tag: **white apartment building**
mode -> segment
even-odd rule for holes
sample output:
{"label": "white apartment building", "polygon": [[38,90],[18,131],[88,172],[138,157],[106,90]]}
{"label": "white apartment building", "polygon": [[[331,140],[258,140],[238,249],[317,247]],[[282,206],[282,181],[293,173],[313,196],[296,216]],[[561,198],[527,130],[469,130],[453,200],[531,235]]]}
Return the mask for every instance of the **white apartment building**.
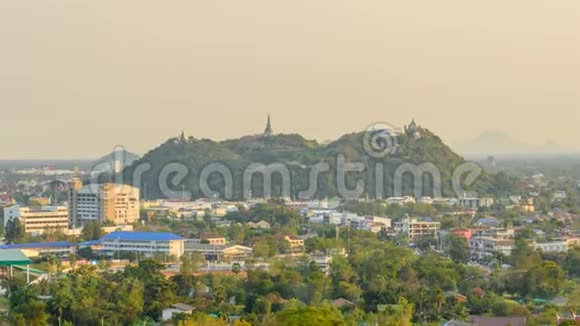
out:
{"label": "white apartment building", "polygon": [[139,189],[128,185],[116,184],[111,183],[103,184],[93,184],[82,187],[79,180],[74,181],[69,192],[69,228],[81,227],[88,221],[110,222],[117,224],[131,224],[139,219]]}
{"label": "white apartment building", "polygon": [[473,259],[478,260],[482,259],[486,257],[493,256],[497,253],[501,253],[505,256],[510,256],[512,251],[514,248],[514,240],[510,239],[505,239],[489,237],[479,237],[471,237],[469,241],[469,245],[470,257]]}
{"label": "white apartment building", "polygon": [[11,220],[18,218],[24,227],[26,233],[42,234],[46,229],[53,229],[66,230],[68,227],[68,208],[64,206],[23,206],[15,205],[10,207],[4,208],[4,227]]}
{"label": "white apartment building", "polygon": [[421,221],[415,218],[406,218],[398,222],[395,222],[394,227],[395,231],[400,234],[406,235],[410,241],[414,241],[428,236],[439,236],[440,228],[440,223],[432,221]]}

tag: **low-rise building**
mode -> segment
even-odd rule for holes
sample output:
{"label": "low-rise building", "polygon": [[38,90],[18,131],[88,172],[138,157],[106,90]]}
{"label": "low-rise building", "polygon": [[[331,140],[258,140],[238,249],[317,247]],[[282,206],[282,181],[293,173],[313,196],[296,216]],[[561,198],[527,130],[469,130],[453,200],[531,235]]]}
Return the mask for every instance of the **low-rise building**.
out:
{"label": "low-rise building", "polygon": [[74,243],[66,242],[54,242],[32,243],[24,243],[18,244],[4,245],[0,246],[0,250],[7,249],[16,249],[20,250],[25,253],[29,257],[34,257],[46,255],[51,255],[64,257],[76,251],[77,245]]}
{"label": "low-rise building", "polygon": [[429,221],[425,220],[420,220],[415,218],[411,218],[407,217],[400,221],[395,223],[394,229],[398,233],[407,236],[410,241],[415,241],[420,239],[424,237],[435,236],[439,236],[440,228],[440,222]]}
{"label": "low-rise building", "polygon": [[290,235],[289,236],[285,236],[284,240],[288,242],[289,242],[291,250],[292,249],[296,249],[303,248],[304,246],[304,239],[301,238],[296,236]]}
{"label": "low-rise building", "polygon": [[53,230],[57,229],[63,231],[68,228],[68,208],[64,206],[23,206],[15,205],[10,207],[4,208],[4,219],[5,227],[7,222],[18,218],[23,226],[26,233],[31,233],[40,234],[49,229]]}
{"label": "low-rise building", "polygon": [[192,239],[185,241],[185,253],[198,253],[204,256],[207,261],[243,261],[253,255],[253,249],[249,247],[238,245],[220,245],[204,244]]}
{"label": "low-rise building", "polygon": [[184,243],[185,239],[172,233],[160,232],[130,232],[118,231],[109,234],[100,239],[103,247],[103,252],[110,256],[122,253],[135,253],[147,257],[151,257],[157,254],[161,254],[172,255],[178,258],[182,256],[184,252]]}

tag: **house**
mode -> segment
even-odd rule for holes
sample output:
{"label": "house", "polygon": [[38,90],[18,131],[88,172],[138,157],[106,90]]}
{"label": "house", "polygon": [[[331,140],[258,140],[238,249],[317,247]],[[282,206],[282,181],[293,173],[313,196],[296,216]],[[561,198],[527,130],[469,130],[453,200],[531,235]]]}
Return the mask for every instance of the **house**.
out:
{"label": "house", "polygon": [[248,222],[246,225],[251,229],[270,229],[271,226],[270,223],[269,223],[265,221],[260,221],[255,223],[253,222]]}
{"label": "house", "polygon": [[288,242],[289,242],[290,246],[291,249],[302,248],[304,247],[304,239],[301,238],[296,236],[290,235],[289,236],[285,236],[284,240]]}
{"label": "house", "polygon": [[186,304],[181,303],[177,303],[175,304],[174,304],[170,307],[162,310],[162,316],[161,320],[163,321],[167,321],[171,320],[174,316],[174,315],[181,314],[191,314],[195,308],[191,306]]}

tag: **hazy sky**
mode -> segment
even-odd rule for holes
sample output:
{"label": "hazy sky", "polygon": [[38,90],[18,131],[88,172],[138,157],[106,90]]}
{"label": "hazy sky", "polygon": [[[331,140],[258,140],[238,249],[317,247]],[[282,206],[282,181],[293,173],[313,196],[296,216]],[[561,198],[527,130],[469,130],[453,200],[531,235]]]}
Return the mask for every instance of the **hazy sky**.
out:
{"label": "hazy sky", "polygon": [[567,147],[580,148],[580,0],[489,0],[481,1],[351,0],[244,0],[240,1],[206,0],[147,1],[143,0],[65,0],[42,1],[17,0],[0,2],[0,158],[81,158],[101,156],[118,144],[140,154],[184,129],[190,136],[220,139],[261,132],[270,111],[275,132],[297,132],[322,141],[363,128],[375,121],[386,121],[400,126],[414,117],[453,145],[489,129],[499,129],[533,144],[551,139]]}

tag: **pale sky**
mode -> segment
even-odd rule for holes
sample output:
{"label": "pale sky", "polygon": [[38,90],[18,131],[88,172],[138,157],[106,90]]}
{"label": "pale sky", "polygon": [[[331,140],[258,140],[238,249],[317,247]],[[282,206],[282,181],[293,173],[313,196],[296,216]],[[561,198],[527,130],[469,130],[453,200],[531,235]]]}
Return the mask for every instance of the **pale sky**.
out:
{"label": "pale sky", "polygon": [[0,159],[37,158],[94,158],[111,151],[118,143],[139,155],[181,131],[199,138],[221,139],[262,132],[269,111],[276,132],[299,133],[308,138],[333,139],[345,133],[360,130],[378,120],[401,126],[414,117],[419,123],[431,129],[452,145],[489,129],[501,130],[527,142],[539,144],[549,139],[567,147],[580,149],[580,6],[579,0],[392,1],[384,0],[245,0],[241,1],[195,0],[152,1],[148,0],[44,1],[0,1]]}

